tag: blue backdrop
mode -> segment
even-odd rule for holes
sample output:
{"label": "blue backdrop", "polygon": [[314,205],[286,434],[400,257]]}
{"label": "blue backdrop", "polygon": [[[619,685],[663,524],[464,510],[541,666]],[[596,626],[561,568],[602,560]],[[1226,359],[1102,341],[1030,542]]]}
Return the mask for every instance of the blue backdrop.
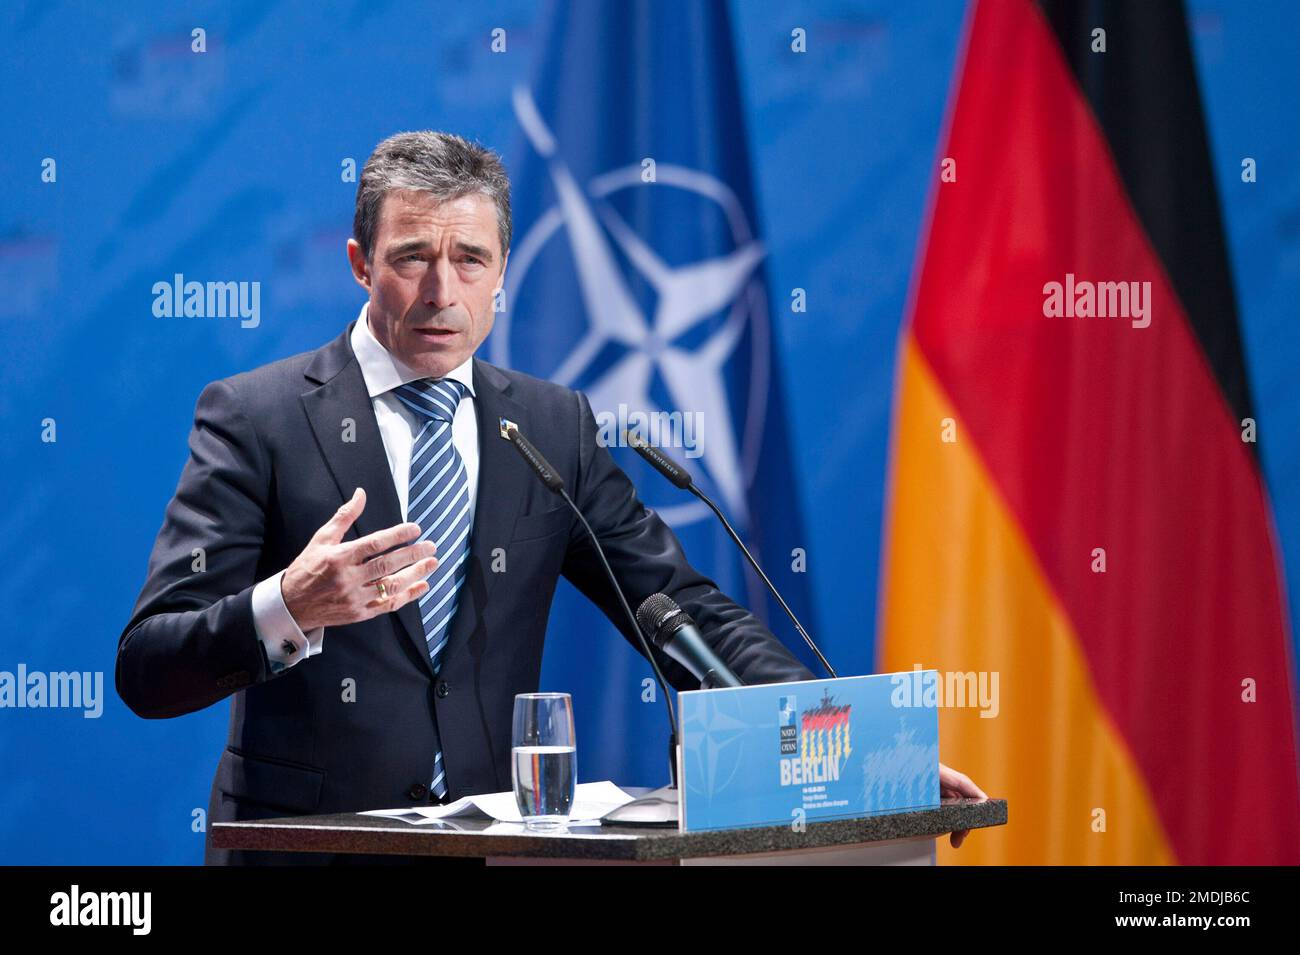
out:
{"label": "blue backdrop", "polygon": [[[501,150],[516,182],[517,243],[556,206],[555,173],[522,130],[514,90],[526,88],[576,182],[627,223],[673,268],[744,248],[736,211],[763,253],[744,277],[749,313],[733,364],[723,371],[725,406],[750,422],[754,363],[771,358],[754,492],[730,494],[729,506],[767,531],[769,562],[786,569],[791,546],[806,551],[808,573],[790,579],[796,603],[843,674],[872,670],[880,525],[895,347],[963,17],[963,2],[735,2],[712,10],[698,4],[627,19],[610,4],[567,13],[525,2],[436,5],[359,1],[309,4],[249,3],[7,5],[0,13],[3,207],[0,211],[2,481],[0,670],[102,672],[103,714],[91,720],[72,709],[0,709],[0,863],[193,863],[201,860],[201,818],[227,718],[226,704],[176,720],[146,723],[129,713],[111,690],[115,644],[143,580],[146,559],[183,462],[195,399],[206,382],[327,342],[356,314],[362,299],[344,260],[356,186],[340,174],[348,158],[361,165],[375,143],[396,130],[442,127]],[[1284,552],[1293,619],[1300,589],[1300,432],[1291,369],[1300,353],[1293,310],[1300,291],[1300,132],[1293,120],[1300,79],[1292,47],[1300,9],[1288,3],[1194,2],[1189,6],[1261,429],[1261,444]],[[543,686],[576,694],[581,779],[661,784],[663,717],[640,691],[648,667],[565,585],[553,615]],[[512,340],[489,339],[483,355],[594,390],[613,381],[627,354],[607,352],[577,371],[563,366],[585,326],[528,322],[581,300],[565,250],[538,237],[538,268],[521,276],[507,315]],[[151,287],[179,272],[193,279],[261,282],[261,321],[154,318]],[[730,552],[686,511],[677,516],[694,562],[761,610]],[[651,156],[671,193],[664,207],[641,208],[619,195],[616,173]],[[682,502],[651,475],[633,473],[649,503],[667,509]],[[692,326],[701,340],[728,333],[723,309]],[[629,272],[629,292],[642,309],[652,308],[652,281]],[[671,375],[650,375],[647,400],[671,405]],[[705,172],[730,198],[686,177],[673,181],[671,169]],[[1258,160],[1258,183],[1239,182],[1244,156]],[[807,31],[807,53],[791,52],[793,29]],[[794,448],[788,475],[770,449]],[[793,289],[805,290],[807,311],[790,310]],[[192,52],[193,29],[205,30],[206,53]]]}

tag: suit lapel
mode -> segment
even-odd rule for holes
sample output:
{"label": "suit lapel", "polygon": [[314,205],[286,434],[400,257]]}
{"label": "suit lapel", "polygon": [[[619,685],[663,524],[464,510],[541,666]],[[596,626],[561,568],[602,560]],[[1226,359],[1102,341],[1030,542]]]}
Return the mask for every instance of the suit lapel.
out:
{"label": "suit lapel", "polygon": [[[350,336],[355,320],[339,338],[319,351],[305,372],[306,378],[321,384],[300,397],[322,454],[339,490],[341,502],[349,499],[357,486],[365,489],[367,500],[365,509],[344,539],[355,539],[403,522],[400,504],[367,387],[350,345]],[[416,602],[399,609],[397,615],[430,675],[433,671]],[[352,440],[344,441],[345,420],[352,421]]]}
{"label": "suit lapel", "polygon": [[353,355],[349,340],[354,321],[338,339],[321,349],[305,371],[306,378],[321,384],[302,395],[301,399],[321,452],[336,482],[343,502],[350,499],[356,486],[364,488],[367,500],[364,510],[347,536],[359,537],[401,522],[400,506],[370,398],[360,368]]}
{"label": "suit lapel", "polygon": [[527,410],[511,397],[509,379],[494,367],[476,358],[473,363],[477,425],[479,444],[479,468],[468,572],[459,594],[457,613],[451,624],[449,641],[443,655],[443,667],[451,655],[469,644],[471,638],[481,627],[490,593],[495,581],[504,574],[492,572],[493,550],[508,546],[528,480],[535,480],[509,442],[500,436],[500,419],[504,417],[514,422],[527,434],[529,425]]}
{"label": "suit lapel", "polygon": [[[345,539],[354,539],[403,522],[399,501],[364,378],[349,344],[354,321],[338,338],[318,351],[303,374],[316,385],[300,397],[322,455],[338,487],[341,503],[350,498],[355,487],[365,488],[368,504]],[[509,442],[500,437],[499,420],[505,416],[527,433],[527,411],[509,396],[510,381],[492,366],[475,358],[473,367],[479,452],[479,470],[467,576],[458,597],[458,606],[442,661],[470,640],[482,620],[491,586],[499,574],[491,572],[492,551],[509,543],[527,480],[532,479]],[[434,675],[417,601],[409,602],[395,613],[430,675]],[[353,421],[353,440],[344,441],[346,419]]]}

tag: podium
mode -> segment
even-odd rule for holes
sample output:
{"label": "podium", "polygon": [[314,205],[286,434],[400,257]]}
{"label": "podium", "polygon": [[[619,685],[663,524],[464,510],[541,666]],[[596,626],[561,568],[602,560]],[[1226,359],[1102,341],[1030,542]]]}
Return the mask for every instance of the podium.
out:
{"label": "podium", "polygon": [[[213,824],[211,836],[214,847],[235,850],[317,853],[351,853],[482,858],[490,865],[589,864],[610,865],[935,865],[936,839],[953,830],[1004,826],[1009,816],[1005,799],[950,799],[937,807],[856,818],[809,822],[802,829],[788,825],[700,832],[620,826],[586,826],[553,833],[530,833],[517,824],[504,824],[485,819],[457,818],[452,825],[414,825],[394,819],[353,813],[275,818]],[[628,793],[637,797],[652,790],[624,787]]]}

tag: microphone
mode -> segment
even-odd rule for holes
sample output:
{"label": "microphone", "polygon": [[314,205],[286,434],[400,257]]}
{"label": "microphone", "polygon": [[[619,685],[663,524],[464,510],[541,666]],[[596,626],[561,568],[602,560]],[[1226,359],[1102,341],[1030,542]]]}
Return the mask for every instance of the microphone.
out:
{"label": "microphone", "polygon": [[547,488],[554,493],[564,494],[563,482],[559,475],[529,440],[520,433],[516,425],[511,423],[506,426],[505,432],[508,439]]}
{"label": "microphone", "polygon": [[657,448],[650,445],[636,431],[627,431],[626,436],[628,445],[662,475],[677,487],[688,491],[705,503],[721,523],[725,530],[792,622],[796,630],[832,678],[838,677],[836,672],[796,616],[770,579],[757,562],[746,545],[730,524],[721,510],[696,484],[688,471]]}
{"label": "microphone", "polygon": [[[677,719],[669,686],[661,671],[648,642],[612,570],[596,535],[585,517],[566,491],[562,478],[533,444],[519,432],[517,425],[502,418],[501,434],[513,445],[529,467],[549,490],[561,496],[585,528],[601,564],[650,664],[666,705],[670,730],[669,753],[671,783],[665,790],[675,790],[677,785]],[[673,812],[672,819],[676,819],[676,799],[663,804]],[[655,820],[655,824],[661,824],[668,821],[666,816]]]}
{"label": "microphone", "polygon": [[646,634],[650,636],[655,645],[699,679],[703,688],[726,687],[739,687],[745,685],[717,655],[698,630],[693,619],[670,598],[661,593],[655,593],[642,602],[636,613],[636,619]]}
{"label": "microphone", "polygon": [[627,436],[628,443],[649,463],[674,485],[683,490],[691,490],[694,482],[689,472],[655,447],[651,445],[634,432],[629,432]]}

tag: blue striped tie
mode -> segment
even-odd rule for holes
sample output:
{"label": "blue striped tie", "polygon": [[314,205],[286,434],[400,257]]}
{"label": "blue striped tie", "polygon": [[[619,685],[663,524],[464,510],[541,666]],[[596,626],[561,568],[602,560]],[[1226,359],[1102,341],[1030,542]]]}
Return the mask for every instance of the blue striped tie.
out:
{"label": "blue striped tie", "polygon": [[[395,396],[425,421],[414,442],[411,459],[407,511],[407,520],[421,525],[420,540],[433,540],[439,565],[428,578],[429,590],[419,598],[419,607],[433,670],[437,675],[457,603],[457,596],[466,575],[471,523],[469,489],[465,466],[452,441],[452,420],[466,386],[452,379],[419,379],[395,388]],[[441,800],[447,792],[441,743],[436,740],[433,778],[430,789]]]}

